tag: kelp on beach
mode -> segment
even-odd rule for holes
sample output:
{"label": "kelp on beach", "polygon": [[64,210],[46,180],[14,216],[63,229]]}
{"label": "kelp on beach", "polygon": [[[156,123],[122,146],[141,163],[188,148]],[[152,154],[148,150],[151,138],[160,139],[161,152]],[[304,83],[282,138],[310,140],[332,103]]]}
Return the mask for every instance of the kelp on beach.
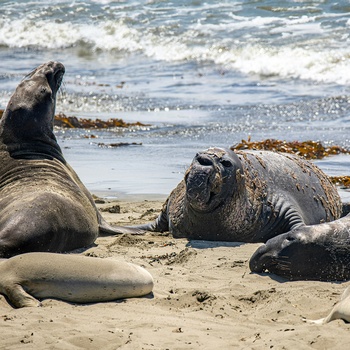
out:
{"label": "kelp on beach", "polygon": [[100,147],[109,148],[114,148],[126,146],[141,146],[142,144],[143,143],[138,143],[134,142],[130,143],[123,142],[120,142],[116,143],[100,143],[96,144]]}
{"label": "kelp on beach", "polygon": [[128,123],[121,119],[115,118],[111,118],[107,120],[96,119],[82,118],[78,118],[74,116],[67,116],[62,113],[55,116],[54,123],[55,126],[65,128],[73,128],[96,129],[103,129],[119,127],[126,128],[134,126],[149,126],[140,122]]}
{"label": "kelp on beach", "polygon": [[[54,126],[64,128],[70,128],[93,129],[103,129],[114,128],[118,127],[125,128],[136,126],[149,126],[149,124],[144,124],[140,122],[130,123],[125,122],[123,119],[115,118],[111,118],[107,120],[84,118],[78,118],[74,116],[66,116],[63,112],[54,117]],[[4,110],[0,110],[0,119],[5,111]]]}
{"label": "kelp on beach", "polygon": [[321,159],[327,156],[341,154],[349,154],[350,151],[341,147],[336,145],[327,147],[323,146],[320,141],[314,141],[310,140],[301,142],[297,141],[293,141],[291,142],[273,139],[268,139],[261,141],[256,141],[254,142],[249,140],[243,140],[239,143],[231,147],[232,150],[267,150],[288,153],[296,154],[307,159]]}
{"label": "kelp on beach", "polygon": [[329,176],[329,177],[333,184],[337,185],[335,186],[340,186],[344,188],[350,188],[350,176]]}

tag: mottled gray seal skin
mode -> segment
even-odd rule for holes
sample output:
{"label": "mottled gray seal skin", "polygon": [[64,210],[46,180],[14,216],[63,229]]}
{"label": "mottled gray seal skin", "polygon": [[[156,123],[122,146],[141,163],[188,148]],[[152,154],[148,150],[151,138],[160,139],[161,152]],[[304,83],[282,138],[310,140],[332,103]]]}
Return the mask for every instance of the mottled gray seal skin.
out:
{"label": "mottled gray seal skin", "polygon": [[335,187],[324,173],[312,163],[297,156],[266,151],[233,151],[220,148],[211,148],[198,153],[186,173],[184,179],[169,196],[158,218],[152,224],[137,226],[141,229],[153,231],[170,231],[174,237],[185,237],[192,239],[223,241],[258,242],[265,242],[269,239],[299,226],[317,224],[339,218],[341,213],[342,207],[338,193]]}
{"label": "mottled gray seal skin", "polygon": [[341,300],[336,304],[328,315],[327,317],[316,320],[310,320],[304,319],[305,322],[317,324],[325,324],[337,319],[341,319],[349,323],[350,321],[350,286],[348,286],[344,291],[341,297]]}
{"label": "mottled gray seal skin", "polygon": [[251,271],[258,273],[267,271],[290,280],[309,280],[332,281],[342,281],[350,279],[350,213],[346,216],[332,222],[316,225],[299,227],[291,231],[268,240],[265,244],[258,248],[251,258],[249,264]]}
{"label": "mottled gray seal skin", "polygon": [[144,296],[152,292],[153,286],[153,278],[145,269],[134,264],[107,258],[103,259],[69,254],[41,253],[25,253],[0,262],[0,293],[6,296],[8,301],[15,307],[40,306],[38,299],[53,298],[75,303],[86,303],[112,301],[118,299]]}
{"label": "mottled gray seal skin", "polygon": [[95,205],[91,196],[74,171],[65,160],[53,132],[53,125],[57,92],[66,68],[59,62],[48,62],[38,67],[20,83],[11,98],[0,122],[0,257],[8,257],[25,252],[36,251],[64,252],[92,244],[99,234],[137,233],[137,230],[109,226],[102,218]]}

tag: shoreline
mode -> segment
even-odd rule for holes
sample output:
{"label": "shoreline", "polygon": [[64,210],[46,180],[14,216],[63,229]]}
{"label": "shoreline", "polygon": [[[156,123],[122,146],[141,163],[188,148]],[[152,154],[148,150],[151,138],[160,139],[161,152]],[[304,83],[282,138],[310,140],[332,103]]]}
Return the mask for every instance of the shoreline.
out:
{"label": "shoreline", "polygon": [[91,192],[94,197],[104,200],[107,202],[130,202],[132,203],[146,201],[156,201],[165,202],[165,201],[170,193],[168,194],[148,193],[138,194],[122,192],[118,191],[118,192],[113,191],[109,192],[96,190]]}
{"label": "shoreline", "polygon": [[[152,202],[157,201],[164,203],[170,194],[171,192],[170,190],[168,194],[160,194],[148,193],[138,194],[122,192],[114,192],[110,193],[103,191],[96,190],[91,192],[95,197],[100,198],[108,202],[128,202],[135,203],[144,201],[148,201]],[[347,203],[350,202],[350,188],[344,188],[337,186],[337,189],[343,203]],[[178,185],[176,184],[174,188]]]}

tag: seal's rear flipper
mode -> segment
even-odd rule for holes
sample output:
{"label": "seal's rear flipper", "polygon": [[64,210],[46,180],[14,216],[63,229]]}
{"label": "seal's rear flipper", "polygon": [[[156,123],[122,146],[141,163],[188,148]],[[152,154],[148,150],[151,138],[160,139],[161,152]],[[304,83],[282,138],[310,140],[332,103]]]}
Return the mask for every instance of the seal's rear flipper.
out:
{"label": "seal's rear flipper", "polygon": [[326,318],[322,318],[317,320],[311,320],[304,318],[301,320],[306,323],[316,324],[320,325],[326,323],[326,321],[325,323]]}
{"label": "seal's rear flipper", "polygon": [[350,323],[350,286],[348,286],[343,293],[341,297],[341,301],[336,304],[328,315],[327,317],[321,319],[315,320],[310,320],[304,319],[304,323],[305,322],[317,324],[325,324],[332,321],[337,319],[341,319],[347,323]]}
{"label": "seal's rear flipper", "polygon": [[41,303],[36,299],[30,295],[25,291],[21,285],[17,284],[14,284],[10,286],[7,286],[5,291],[4,292],[4,293],[8,300],[13,306],[17,308],[28,307],[36,307],[41,306]]}
{"label": "seal's rear flipper", "polygon": [[116,226],[112,226],[103,220],[102,220],[99,225],[99,234],[100,236],[104,236],[122,234],[140,235],[144,235],[146,232],[146,230],[138,227],[132,227]]}

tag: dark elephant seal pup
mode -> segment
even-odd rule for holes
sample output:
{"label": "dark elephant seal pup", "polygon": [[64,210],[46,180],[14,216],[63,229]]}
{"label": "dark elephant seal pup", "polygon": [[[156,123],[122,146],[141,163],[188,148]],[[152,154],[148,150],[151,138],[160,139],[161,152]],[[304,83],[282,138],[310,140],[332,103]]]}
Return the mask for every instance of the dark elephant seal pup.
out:
{"label": "dark elephant seal pup", "polygon": [[176,237],[186,237],[190,239],[197,239],[223,241],[264,242],[270,238],[286,232],[298,226],[315,224],[336,219],[340,217],[342,207],[340,199],[335,187],[321,170],[311,163],[297,156],[266,151],[234,151],[220,148],[209,148],[208,150],[198,153],[186,173],[184,179],[172,192],[164,205],[161,213],[155,222],[137,227],[152,231],[169,231]]}
{"label": "dark elephant seal pup", "polygon": [[6,296],[9,301],[14,307],[39,306],[40,302],[36,299],[53,298],[76,303],[85,303],[109,301],[117,299],[143,296],[151,293],[153,286],[153,278],[145,269],[133,264],[107,258],[103,259],[69,254],[41,253],[25,253],[0,262],[0,293]]}
{"label": "dark elephant seal pup", "polygon": [[302,280],[341,281],[350,279],[350,213],[346,216],[332,222],[309,226],[303,226],[269,240],[265,244],[258,248],[251,258],[249,263],[251,271],[259,273],[267,271],[290,280]]}
{"label": "dark elephant seal pup", "polygon": [[8,257],[18,254],[33,251],[42,251],[61,252],[87,246],[93,243],[99,234],[137,233],[137,230],[109,226],[102,218],[95,205],[91,196],[74,171],[65,160],[53,132],[53,125],[57,92],[66,68],[59,62],[48,62],[38,67],[20,83],[11,98],[0,122],[0,257]]}

